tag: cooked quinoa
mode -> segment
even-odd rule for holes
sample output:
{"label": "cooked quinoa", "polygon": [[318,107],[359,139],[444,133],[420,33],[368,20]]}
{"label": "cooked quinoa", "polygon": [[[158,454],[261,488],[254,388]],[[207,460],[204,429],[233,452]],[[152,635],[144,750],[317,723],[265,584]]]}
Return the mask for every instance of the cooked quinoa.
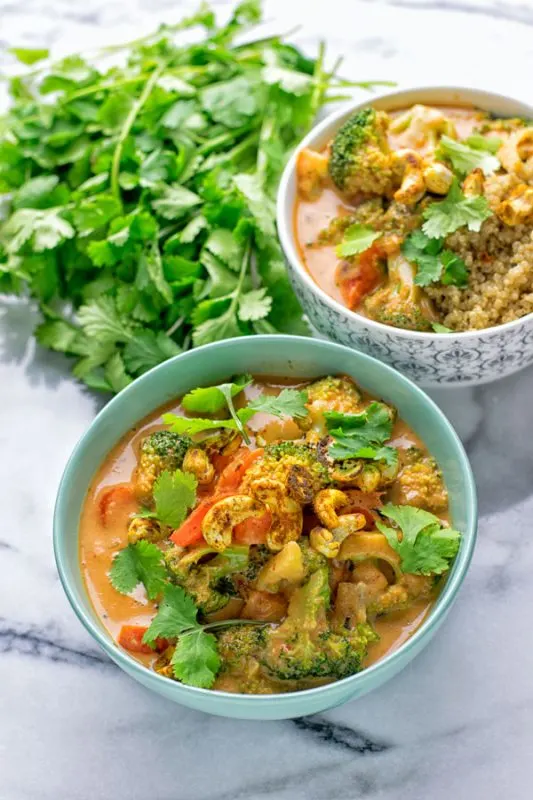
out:
{"label": "cooked quinoa", "polygon": [[446,245],[464,260],[469,270],[468,286],[464,288],[436,284],[425,289],[438,312],[442,313],[443,325],[457,331],[481,329],[505,323],[519,318],[533,311],[533,229],[531,225],[507,226],[496,217],[492,217],[484,223],[478,234],[463,228],[447,238]]}

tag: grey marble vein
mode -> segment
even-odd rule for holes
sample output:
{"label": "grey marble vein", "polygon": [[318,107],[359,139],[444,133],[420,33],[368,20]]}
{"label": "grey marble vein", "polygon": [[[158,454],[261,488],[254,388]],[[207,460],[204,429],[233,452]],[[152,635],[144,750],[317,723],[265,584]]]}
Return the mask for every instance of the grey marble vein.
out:
{"label": "grey marble vein", "polygon": [[[456,607],[432,644],[396,679],[370,695],[319,716],[283,722],[255,723],[212,718],[166,703],[129,679],[100,652],[69,608],[54,568],[51,537],[53,502],[61,473],[73,446],[104,401],[77,385],[70,376],[67,358],[38,349],[31,336],[38,314],[26,301],[0,301],[0,481],[3,519],[0,534],[0,800],[344,800],[478,800],[531,800],[530,766],[533,738],[533,647],[528,614],[533,602],[533,538],[530,533],[533,516],[533,369],[479,389],[441,390],[431,393],[456,427],[467,448],[478,483],[480,506],[480,542]],[[343,55],[343,73],[356,78],[393,79],[404,85],[457,82],[531,98],[533,4],[511,0],[331,0],[327,3],[266,0],[267,28],[288,30],[297,25],[296,42],[312,53],[319,38],[327,39],[330,59]],[[174,21],[197,4],[172,0],[0,0],[0,70],[13,70],[7,46],[51,46],[59,55],[132,38],[164,21]]]}

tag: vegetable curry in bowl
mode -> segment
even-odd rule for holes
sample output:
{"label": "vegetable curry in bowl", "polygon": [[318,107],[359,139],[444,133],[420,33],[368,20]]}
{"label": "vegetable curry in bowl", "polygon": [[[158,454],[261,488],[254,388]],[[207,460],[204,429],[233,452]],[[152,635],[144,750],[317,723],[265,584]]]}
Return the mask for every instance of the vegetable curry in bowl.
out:
{"label": "vegetable curry in bowl", "polygon": [[332,376],[290,384],[283,379],[240,376],[223,385],[195,389],[144,421],[120,441],[101,467],[91,485],[81,516],[80,555],[87,590],[103,625],[121,646],[158,674],[194,686],[250,694],[280,693],[310,688],[353,675],[401,645],[424,621],[458,550],[462,535],[449,525],[447,493],[437,465],[415,434],[397,415],[394,408],[365,394],[346,376]]}
{"label": "vegetable curry in bowl", "polygon": [[499,118],[470,106],[444,106],[415,104],[403,109],[384,111],[366,107],[351,115],[322,150],[302,148],[296,164],[298,194],[294,211],[294,225],[300,256],[309,274],[323,291],[358,314],[382,324],[411,331],[444,333],[480,330],[512,321],[533,312],[531,285],[533,278],[533,126],[523,118]]}

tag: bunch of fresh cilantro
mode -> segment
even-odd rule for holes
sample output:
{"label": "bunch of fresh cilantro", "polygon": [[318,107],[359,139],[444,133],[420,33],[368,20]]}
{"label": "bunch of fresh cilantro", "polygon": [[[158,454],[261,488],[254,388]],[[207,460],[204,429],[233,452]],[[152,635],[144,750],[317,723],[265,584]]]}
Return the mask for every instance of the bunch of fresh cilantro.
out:
{"label": "bunch of fresh cilantro", "polygon": [[[291,150],[312,123],[319,108],[333,96],[328,91],[348,84],[325,70],[323,47],[314,61],[277,36],[236,43],[261,18],[260,0],[243,0],[225,25],[219,27],[212,12],[205,5],[197,14],[123,47],[127,64],[102,71],[78,54],[36,68],[11,80],[12,107],[0,121],[0,208],[8,206],[0,230],[0,292],[29,294],[38,301],[44,320],[35,333],[41,345],[77,358],[72,372],[93,389],[118,392],[137,376],[179,351],[228,337],[271,332],[307,333],[302,311],[290,287],[275,230],[274,201],[277,180]],[[48,56],[47,51],[15,50],[13,55],[28,65]],[[203,31],[196,43],[179,43],[189,27]]]}

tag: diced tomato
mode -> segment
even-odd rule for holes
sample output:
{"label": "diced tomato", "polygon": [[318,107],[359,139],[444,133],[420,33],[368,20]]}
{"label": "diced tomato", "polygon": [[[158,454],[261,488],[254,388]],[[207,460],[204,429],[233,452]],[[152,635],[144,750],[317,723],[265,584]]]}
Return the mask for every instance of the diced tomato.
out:
{"label": "diced tomato", "polygon": [[[131,652],[149,654],[154,653],[154,649],[143,642],[143,637],[148,629],[148,626],[136,625],[123,625],[118,636],[118,644]],[[168,645],[167,639],[157,638],[155,652],[161,652],[165,650]]]}
{"label": "diced tomato", "polygon": [[258,544],[262,544],[266,542],[267,533],[270,529],[272,522],[272,516],[269,511],[260,517],[251,517],[236,525],[233,531],[233,541],[238,544],[247,545]]}
{"label": "diced tomato", "polygon": [[201,525],[205,517],[214,504],[225,497],[232,496],[233,492],[228,492],[224,493],[219,493],[204,500],[194,509],[182,525],[171,534],[169,538],[174,544],[185,547],[195,543],[202,539],[202,532]]}
{"label": "diced tomato", "polygon": [[117,514],[124,510],[124,507],[133,502],[134,498],[134,493],[130,484],[121,484],[109,488],[103,491],[99,498],[99,508],[100,518],[104,526],[107,526]]}
{"label": "diced tomato", "polygon": [[241,448],[237,453],[233,460],[225,467],[220,475],[216,488],[217,494],[224,492],[233,492],[237,490],[245,473],[255,460],[262,456],[265,451],[261,448],[251,450],[247,448]]}
{"label": "diced tomato", "polygon": [[364,297],[376,288],[381,282],[383,278],[383,272],[380,266],[380,262],[384,256],[382,248],[378,241],[359,256],[353,263],[344,262],[340,265],[338,282],[341,293],[348,307],[353,310],[359,306]]}

